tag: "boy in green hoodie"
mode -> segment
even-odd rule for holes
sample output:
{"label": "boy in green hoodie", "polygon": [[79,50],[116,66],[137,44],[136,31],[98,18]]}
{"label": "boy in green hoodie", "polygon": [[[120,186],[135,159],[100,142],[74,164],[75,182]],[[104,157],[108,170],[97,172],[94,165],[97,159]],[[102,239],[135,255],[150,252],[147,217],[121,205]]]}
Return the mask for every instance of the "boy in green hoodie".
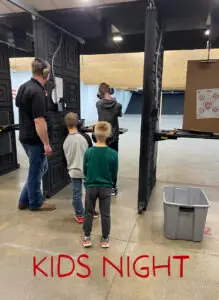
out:
{"label": "boy in green hoodie", "polygon": [[108,147],[106,143],[107,138],[111,135],[111,125],[106,122],[98,122],[95,127],[94,131],[97,142],[95,146],[86,150],[84,157],[84,165],[83,169],[84,171],[86,188],[85,207],[84,222],[83,229],[84,233],[81,239],[81,241],[84,247],[91,247],[91,242],[90,235],[92,230],[93,212],[97,198],[99,198],[99,206],[101,217],[102,232],[101,247],[104,248],[109,248],[109,239],[111,223],[110,216],[111,193],[114,181],[117,176],[118,168],[118,155],[116,151]]}
{"label": "boy in green hoodie", "polygon": [[[101,83],[99,87],[99,91],[98,96],[100,99],[96,104],[98,115],[98,121],[105,121],[110,123],[112,127],[112,133],[109,141],[108,142],[108,146],[118,152],[119,148],[119,123],[118,118],[122,116],[122,105],[116,101],[116,99],[112,97],[113,92],[114,94],[114,89],[110,88],[110,86],[106,83]],[[117,178],[115,178],[114,181],[112,189],[112,196],[113,196],[117,195],[118,191],[117,184]]]}

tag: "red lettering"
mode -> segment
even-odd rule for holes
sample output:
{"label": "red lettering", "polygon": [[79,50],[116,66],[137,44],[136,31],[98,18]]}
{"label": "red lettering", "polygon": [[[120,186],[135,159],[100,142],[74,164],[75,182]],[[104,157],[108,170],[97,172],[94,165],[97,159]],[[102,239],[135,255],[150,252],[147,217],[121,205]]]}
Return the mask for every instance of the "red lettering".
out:
{"label": "red lettering", "polygon": [[149,268],[147,267],[141,267],[140,270],[142,271],[146,271],[146,273],[144,274],[142,274],[136,271],[136,265],[139,260],[143,258],[149,258],[149,256],[147,255],[141,255],[143,256],[138,256],[140,257],[136,258],[133,264],[133,269],[135,273],[138,277],[145,278],[147,278],[149,275]]}
{"label": "red lettering", "polygon": [[186,255],[187,256],[173,256],[173,259],[179,259],[180,261],[180,276],[182,279],[183,275],[183,270],[184,264],[183,263],[185,259],[190,259],[190,256]]}
{"label": "red lettering", "polygon": [[[73,274],[75,268],[75,264],[73,259],[72,257],[67,255],[61,254],[62,255],[58,255],[57,271],[57,274],[59,278],[61,278],[69,276]],[[61,259],[66,259],[70,261],[71,261],[72,265],[72,269],[69,272],[65,273],[62,274],[61,271]]]}
{"label": "red lettering", "polygon": [[80,255],[77,260],[78,264],[86,269],[88,273],[85,275],[81,275],[81,274],[77,272],[77,276],[81,278],[86,278],[90,277],[91,272],[90,267],[82,262],[81,261],[82,258],[86,258],[87,260],[89,258],[88,255],[84,254],[82,255]]}
{"label": "red lettering", "polygon": [[123,277],[123,257],[120,257],[120,268],[119,268],[111,262],[108,258],[104,257],[103,258],[103,277],[106,277],[106,263],[109,263],[112,267],[118,271],[121,277]]}
{"label": "red lettering", "polygon": [[130,277],[130,256],[127,256],[127,276]]}
{"label": "red lettering", "polygon": [[36,258],[34,255],[33,260],[33,269],[34,277],[36,277],[36,272],[37,270],[42,273],[45,277],[48,277],[48,275],[45,271],[38,267],[47,259],[47,256],[45,256],[37,265],[36,262]]}
{"label": "red lettering", "polygon": [[168,277],[170,277],[170,256],[168,256],[168,261],[167,265],[160,265],[156,266],[155,263],[155,258],[153,255],[153,273],[156,278],[156,269],[158,269],[167,268],[168,270]]}
{"label": "red lettering", "polygon": [[54,275],[54,258],[55,257],[51,256],[51,276],[53,279]]}

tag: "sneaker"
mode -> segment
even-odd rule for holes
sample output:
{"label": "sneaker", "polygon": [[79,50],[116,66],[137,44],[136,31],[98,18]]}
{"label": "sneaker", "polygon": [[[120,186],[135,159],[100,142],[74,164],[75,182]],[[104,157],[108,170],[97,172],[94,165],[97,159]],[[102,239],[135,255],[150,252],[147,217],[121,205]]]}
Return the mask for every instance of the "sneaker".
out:
{"label": "sneaker", "polygon": [[87,248],[92,246],[91,240],[90,237],[86,237],[85,235],[83,236],[82,236],[80,240],[84,248]]}
{"label": "sneaker", "polygon": [[79,216],[75,216],[75,221],[80,224],[83,224],[84,222],[84,217],[82,216],[83,217]]}
{"label": "sneaker", "polygon": [[102,236],[101,243],[101,247],[104,248],[109,248],[110,244],[109,241],[109,237],[104,239]]}
{"label": "sneaker", "polygon": [[93,219],[97,219],[99,216],[99,212],[94,211],[93,218]]}
{"label": "sneaker", "polygon": [[118,193],[118,188],[112,188],[111,196],[116,196]]}

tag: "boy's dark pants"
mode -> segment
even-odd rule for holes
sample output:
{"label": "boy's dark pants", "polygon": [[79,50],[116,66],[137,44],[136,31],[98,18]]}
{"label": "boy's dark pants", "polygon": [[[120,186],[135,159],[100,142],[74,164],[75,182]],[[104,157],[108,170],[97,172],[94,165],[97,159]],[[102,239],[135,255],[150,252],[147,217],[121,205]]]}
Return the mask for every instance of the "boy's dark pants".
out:
{"label": "boy's dark pants", "polygon": [[[118,152],[119,148],[118,150],[119,146],[119,140],[117,140],[109,144],[109,147],[117,152]],[[117,178],[116,178],[113,183],[113,188],[117,188]]]}
{"label": "boy's dark pants", "polygon": [[85,206],[85,211],[83,229],[85,236],[90,236],[92,230],[93,218],[94,209],[97,197],[98,199],[99,197],[99,207],[101,216],[102,234],[103,238],[107,238],[109,236],[110,232],[111,223],[110,216],[111,191],[111,188],[105,187],[91,187],[86,189]]}

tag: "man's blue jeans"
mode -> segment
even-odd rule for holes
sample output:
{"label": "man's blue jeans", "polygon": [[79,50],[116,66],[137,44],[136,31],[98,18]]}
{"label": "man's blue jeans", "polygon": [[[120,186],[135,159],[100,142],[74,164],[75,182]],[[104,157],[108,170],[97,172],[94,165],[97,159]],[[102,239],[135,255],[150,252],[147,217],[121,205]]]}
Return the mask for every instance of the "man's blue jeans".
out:
{"label": "man's blue jeans", "polygon": [[75,215],[78,217],[80,217],[84,216],[84,210],[82,200],[82,181],[84,181],[80,178],[73,178],[71,179],[72,183],[73,195],[73,199],[72,204],[75,211]]}
{"label": "man's blue jeans", "polygon": [[43,145],[31,145],[23,144],[23,147],[29,159],[29,168],[28,175],[27,179],[20,196],[19,203],[20,206],[26,206],[32,210],[36,210],[40,208],[43,202],[44,198],[43,194],[41,190],[41,182],[43,175],[47,172],[48,166],[48,162],[47,158],[44,153],[44,149]]}

